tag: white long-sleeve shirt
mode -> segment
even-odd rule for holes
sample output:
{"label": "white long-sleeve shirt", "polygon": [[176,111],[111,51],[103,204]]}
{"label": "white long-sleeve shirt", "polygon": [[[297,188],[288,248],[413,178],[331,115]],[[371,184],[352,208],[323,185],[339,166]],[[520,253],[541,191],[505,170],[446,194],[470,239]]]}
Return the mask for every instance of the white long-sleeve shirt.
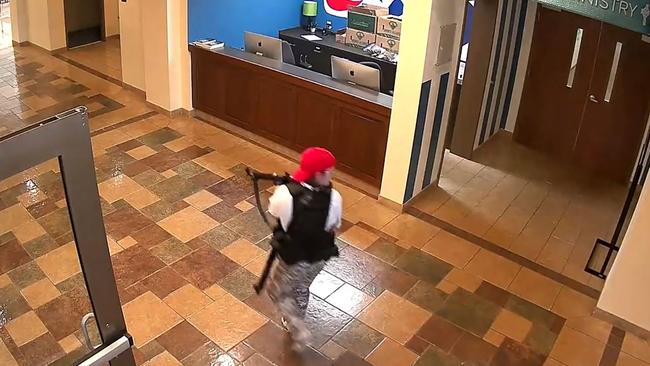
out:
{"label": "white long-sleeve shirt", "polygon": [[[292,219],[293,213],[293,198],[287,186],[283,185],[276,188],[273,195],[270,197],[268,210],[271,215],[279,219],[284,230],[287,231]],[[337,230],[341,227],[342,207],[342,197],[338,191],[332,189],[329,210],[326,222],[325,229],[327,231]],[[304,183],[302,185],[307,188],[313,190],[313,187]]]}

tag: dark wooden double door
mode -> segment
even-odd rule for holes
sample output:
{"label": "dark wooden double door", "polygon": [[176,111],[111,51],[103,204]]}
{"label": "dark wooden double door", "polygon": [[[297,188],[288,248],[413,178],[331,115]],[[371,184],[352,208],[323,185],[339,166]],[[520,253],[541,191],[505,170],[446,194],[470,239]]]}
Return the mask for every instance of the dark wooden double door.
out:
{"label": "dark wooden double door", "polygon": [[515,134],[515,141],[548,153],[576,166],[614,180],[625,181],[629,179],[636,162],[648,119],[650,103],[650,44],[644,42],[641,35],[621,28],[575,14],[549,9],[539,6],[527,74]]}

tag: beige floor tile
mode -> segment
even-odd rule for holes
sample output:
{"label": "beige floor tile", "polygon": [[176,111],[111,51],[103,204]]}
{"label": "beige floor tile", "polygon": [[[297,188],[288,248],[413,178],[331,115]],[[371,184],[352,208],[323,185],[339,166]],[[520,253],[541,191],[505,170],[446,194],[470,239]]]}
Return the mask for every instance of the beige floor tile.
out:
{"label": "beige floor tile", "polygon": [[37,259],[36,262],[41,269],[55,285],[60,283],[78,273],[81,272],[81,268],[78,258],[76,246],[74,242],[71,242],[56,249]]}
{"label": "beige floor tile", "polygon": [[124,315],[127,327],[134,340],[136,347],[140,348],[176,325],[182,321],[182,318],[160,299],[151,292],[147,292],[134,300],[123,306]]}
{"label": "beige floor tile", "polygon": [[158,223],[162,228],[184,243],[188,242],[212,229],[218,225],[218,223],[203,213],[192,207],[188,207],[164,219]]}
{"label": "beige floor tile", "polygon": [[26,243],[43,235],[46,233],[42,226],[38,222],[31,220],[13,229],[12,231],[20,243]]}
{"label": "beige floor tile", "polygon": [[234,206],[236,208],[243,212],[246,212],[254,208],[255,206],[250,203],[249,202],[244,200],[245,201],[240,202]]}
{"label": "beige floor tile", "polygon": [[126,237],[122,239],[117,242],[123,249],[127,249],[137,244],[137,242],[133,237],[129,236]]}
{"label": "beige floor tile", "polygon": [[129,195],[124,198],[130,205],[137,209],[141,209],[161,200],[159,197],[147,189],[141,189]]}
{"label": "beige floor tile", "polygon": [[573,249],[573,245],[552,236],[547,242],[544,248],[537,259],[537,262],[559,273],[561,273],[566,264]]}
{"label": "beige floor tile", "polygon": [[224,171],[227,171],[235,166],[241,162],[217,151],[215,151],[193,160],[193,161],[208,170],[214,173],[223,177],[220,173]]}
{"label": "beige floor tile", "polygon": [[591,337],[565,326],[559,336],[551,352],[550,356],[554,359],[568,366],[598,366],[606,345]]}
{"label": "beige floor tile", "polygon": [[430,254],[459,268],[464,268],[479,251],[480,249],[478,246],[452,234],[444,230],[442,230],[422,248],[423,251]]}
{"label": "beige floor tile", "polygon": [[379,236],[358,226],[355,225],[343,233],[340,237],[343,241],[361,250],[364,250],[371,246],[375,241],[379,239]]}
{"label": "beige floor tile", "polygon": [[456,268],[453,268],[447,275],[444,280],[468,291],[473,293],[479,288],[483,281],[479,278],[472,274],[464,270]]}
{"label": "beige floor tile", "polygon": [[164,302],[180,315],[185,318],[187,318],[192,315],[201,310],[213,302],[212,300],[201,291],[192,285],[188,284],[173,292],[164,298]]}
{"label": "beige floor tile", "polygon": [[589,316],[592,314],[597,302],[596,300],[578,292],[565,286],[560,291],[551,310],[555,313],[567,319],[578,317]]}
{"label": "beige floor tile", "polygon": [[249,336],[267,322],[267,319],[219,287],[214,287],[211,292],[210,296],[215,300],[215,302],[196,314],[187,320],[222,349],[227,351]]}
{"label": "beige floor tile", "polygon": [[251,262],[259,257],[262,257],[265,253],[264,251],[252,243],[245,239],[239,239],[231,244],[225,248],[221,250],[221,253],[240,265],[244,267],[251,263]]}
{"label": "beige floor tile", "polygon": [[141,187],[141,186],[126,175],[118,175],[98,185],[100,196],[110,203],[113,203],[130,195],[144,188]]}
{"label": "beige floor tile", "polygon": [[493,330],[514,340],[519,342],[523,342],[531,329],[533,325],[531,321],[520,316],[506,309],[502,309],[497,317],[491,327]]}
{"label": "beige floor tile", "polygon": [[580,317],[567,319],[565,325],[575,330],[579,331],[596,339],[604,343],[608,343],[609,336],[612,329],[612,324],[606,322],[595,318],[591,316],[586,316],[584,317]]}
{"label": "beige floor tile", "polygon": [[9,334],[16,344],[19,347],[24,345],[44,334],[48,332],[47,329],[35,312],[31,311],[8,322],[5,327]]}
{"label": "beige floor tile", "polygon": [[76,336],[73,334],[65,338],[60,341],[59,340],[59,344],[65,352],[69,354],[70,353],[82,347],[83,346]]}
{"label": "beige floor tile", "polygon": [[156,356],[149,361],[148,360],[143,366],[182,366],[182,363],[172,356],[168,351],[164,351],[164,352]]}
{"label": "beige floor tile", "polygon": [[36,309],[54,299],[60,295],[59,290],[53,285],[49,279],[45,278],[21,290],[23,296],[30,306],[34,309]]}
{"label": "beige floor tile", "polygon": [[141,160],[153,155],[154,155],[158,152],[146,145],[143,145],[138,147],[131,150],[127,151],[127,154],[137,160]]}
{"label": "beige floor tile", "polygon": [[184,136],[184,137],[179,138],[163,144],[165,147],[175,152],[178,152],[188,147],[195,145],[195,141],[192,139],[188,137]]}
{"label": "beige floor tile", "polygon": [[491,344],[496,347],[499,348],[505,339],[505,335],[502,334],[492,329],[490,329],[483,338],[485,341]]}
{"label": "beige floor tile", "polygon": [[18,201],[25,207],[28,207],[32,205],[44,201],[48,196],[39,189],[35,189],[21,195],[17,197]]}
{"label": "beige floor tile", "polygon": [[386,338],[366,359],[369,363],[375,366],[411,366],[414,364],[418,357],[417,355],[403,346],[388,338]]}
{"label": "beige floor tile", "polygon": [[529,301],[546,309],[550,309],[553,305],[562,287],[561,284],[527,268],[522,268],[508,289],[513,293]]}
{"label": "beige floor tile", "polygon": [[421,248],[439,232],[440,228],[426,222],[411,215],[403,214],[393,220],[382,229],[382,231],[398,239],[409,242],[417,248]]}
{"label": "beige floor tile", "polygon": [[646,366],[650,365],[650,363],[647,363],[640,360],[634,357],[623,352],[621,352],[617,361],[616,366]]}
{"label": "beige floor tile", "polygon": [[394,294],[388,291],[384,291],[378,298],[361,312],[358,318],[364,323],[398,342],[402,344],[406,344],[423,324],[428,320],[431,314],[425,310]]}
{"label": "beige floor tile", "polygon": [[6,366],[18,366],[17,362],[7,347],[4,342],[0,341],[0,364]]}
{"label": "beige floor tile", "polygon": [[223,200],[222,199],[205,190],[202,190],[184,199],[184,201],[188,203],[197,209],[197,210],[202,211],[219,203]]}
{"label": "beige floor tile", "polygon": [[330,340],[324,345],[320,348],[320,352],[327,357],[332,360],[335,360],[344,353],[346,352],[346,349],[342,347],[336,343]]}
{"label": "beige floor tile", "polygon": [[346,283],[326,299],[331,304],[350,315],[355,316],[372,302],[373,298],[365,293]]}
{"label": "beige floor tile", "polygon": [[13,283],[7,274],[2,274],[4,275],[0,275],[0,289],[1,289]]}
{"label": "beige floor tile", "polygon": [[174,170],[170,169],[160,173],[166,178],[170,178],[174,176],[178,175]]}
{"label": "beige floor tile", "polygon": [[388,208],[376,201],[376,200],[369,197],[364,197],[346,210],[344,210],[344,217],[351,222],[356,224],[361,221],[379,230],[399,215],[399,213]]}
{"label": "beige floor tile", "polygon": [[628,354],[647,363],[650,363],[650,342],[642,339],[628,332],[625,337],[622,347],[623,352]]}
{"label": "beige floor tile", "polygon": [[436,287],[438,289],[442,291],[447,294],[452,294],[459,286],[449,281],[443,279],[443,280],[440,281]]}
{"label": "beige floor tile", "polygon": [[267,257],[266,255],[260,255],[260,256],[251,261],[248,265],[245,266],[245,270],[246,269],[250,272],[259,277],[262,275],[265,265],[266,265]]}
{"label": "beige floor tile", "polygon": [[0,235],[4,234],[21,225],[29,221],[33,220],[32,216],[29,213],[21,204],[17,204],[10,207],[0,211]]}
{"label": "beige floor tile", "polygon": [[365,195],[355,189],[343,184],[336,184],[335,189],[341,194],[343,202],[343,209],[347,209],[361,200]]}
{"label": "beige floor tile", "polygon": [[522,267],[507,259],[492,253],[483,249],[482,248],[464,269],[469,272],[501,288],[507,289],[514,279]]}
{"label": "beige floor tile", "polygon": [[544,366],[567,366],[562,363],[549,357],[549,358],[545,361]]}

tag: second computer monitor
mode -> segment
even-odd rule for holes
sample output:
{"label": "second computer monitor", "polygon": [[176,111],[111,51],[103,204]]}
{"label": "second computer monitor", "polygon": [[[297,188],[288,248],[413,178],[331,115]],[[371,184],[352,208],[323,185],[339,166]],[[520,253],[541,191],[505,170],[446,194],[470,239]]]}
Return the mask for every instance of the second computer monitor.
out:
{"label": "second computer monitor", "polygon": [[335,56],[331,56],[332,77],[335,79],[347,81],[357,85],[372,89],[378,91],[380,90],[380,70],[351,61],[346,59]]}
{"label": "second computer monitor", "polygon": [[282,41],[279,39],[267,36],[249,32],[245,32],[244,35],[245,51],[249,53],[254,53],[262,56],[280,61],[282,61]]}

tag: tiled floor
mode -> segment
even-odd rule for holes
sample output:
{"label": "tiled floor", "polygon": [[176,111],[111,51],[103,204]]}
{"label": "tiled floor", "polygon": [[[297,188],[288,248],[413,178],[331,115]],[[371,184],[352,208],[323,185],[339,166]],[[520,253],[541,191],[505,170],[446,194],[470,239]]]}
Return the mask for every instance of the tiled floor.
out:
{"label": "tiled floor", "polygon": [[[150,111],[138,96],[114,84],[31,48],[0,51],[1,80],[8,85],[0,100],[15,107],[1,118],[0,125],[20,123],[23,112],[31,119],[63,109],[81,96],[96,102],[91,122],[97,176],[114,271],[129,331],[135,337],[135,357],[140,365],[271,365],[400,366],[479,365],[502,366],[556,365],[575,366],[650,365],[650,344],[590,316],[596,300],[411,215],[394,212],[354,189],[338,184],[344,198],[345,226],[340,238],[341,257],[331,261],[315,281],[307,319],[314,336],[312,347],[299,356],[291,352],[277,315],[266,296],[256,296],[251,287],[259,275],[266,259],[268,231],[253,207],[251,187],[243,173],[244,163],[262,170],[291,170],[296,163],[191,117],[171,119]],[[0,329],[0,365],[43,365],[51,358],[83,352],[78,332],[70,326],[85,310],[75,255],[66,221],[62,192],[54,183],[60,178],[55,164],[48,163],[0,183],[0,306],[7,322]],[[57,307],[76,312],[59,317]],[[37,82],[42,89],[29,90]]]}
{"label": "tiled floor", "polygon": [[504,133],[496,136],[479,149],[471,162],[448,152],[445,158],[439,187],[430,188],[414,200],[413,207],[418,210],[508,250],[515,254],[596,289],[602,289],[603,281],[588,274],[583,271],[595,242],[598,237],[610,241],[628,189],[622,185],[577,172],[570,167],[560,166],[553,160],[513,142],[510,135]]}
{"label": "tiled floor", "polygon": [[106,41],[66,51],[61,54],[61,56],[104,74],[116,80],[122,81],[120,38],[109,38]]}

